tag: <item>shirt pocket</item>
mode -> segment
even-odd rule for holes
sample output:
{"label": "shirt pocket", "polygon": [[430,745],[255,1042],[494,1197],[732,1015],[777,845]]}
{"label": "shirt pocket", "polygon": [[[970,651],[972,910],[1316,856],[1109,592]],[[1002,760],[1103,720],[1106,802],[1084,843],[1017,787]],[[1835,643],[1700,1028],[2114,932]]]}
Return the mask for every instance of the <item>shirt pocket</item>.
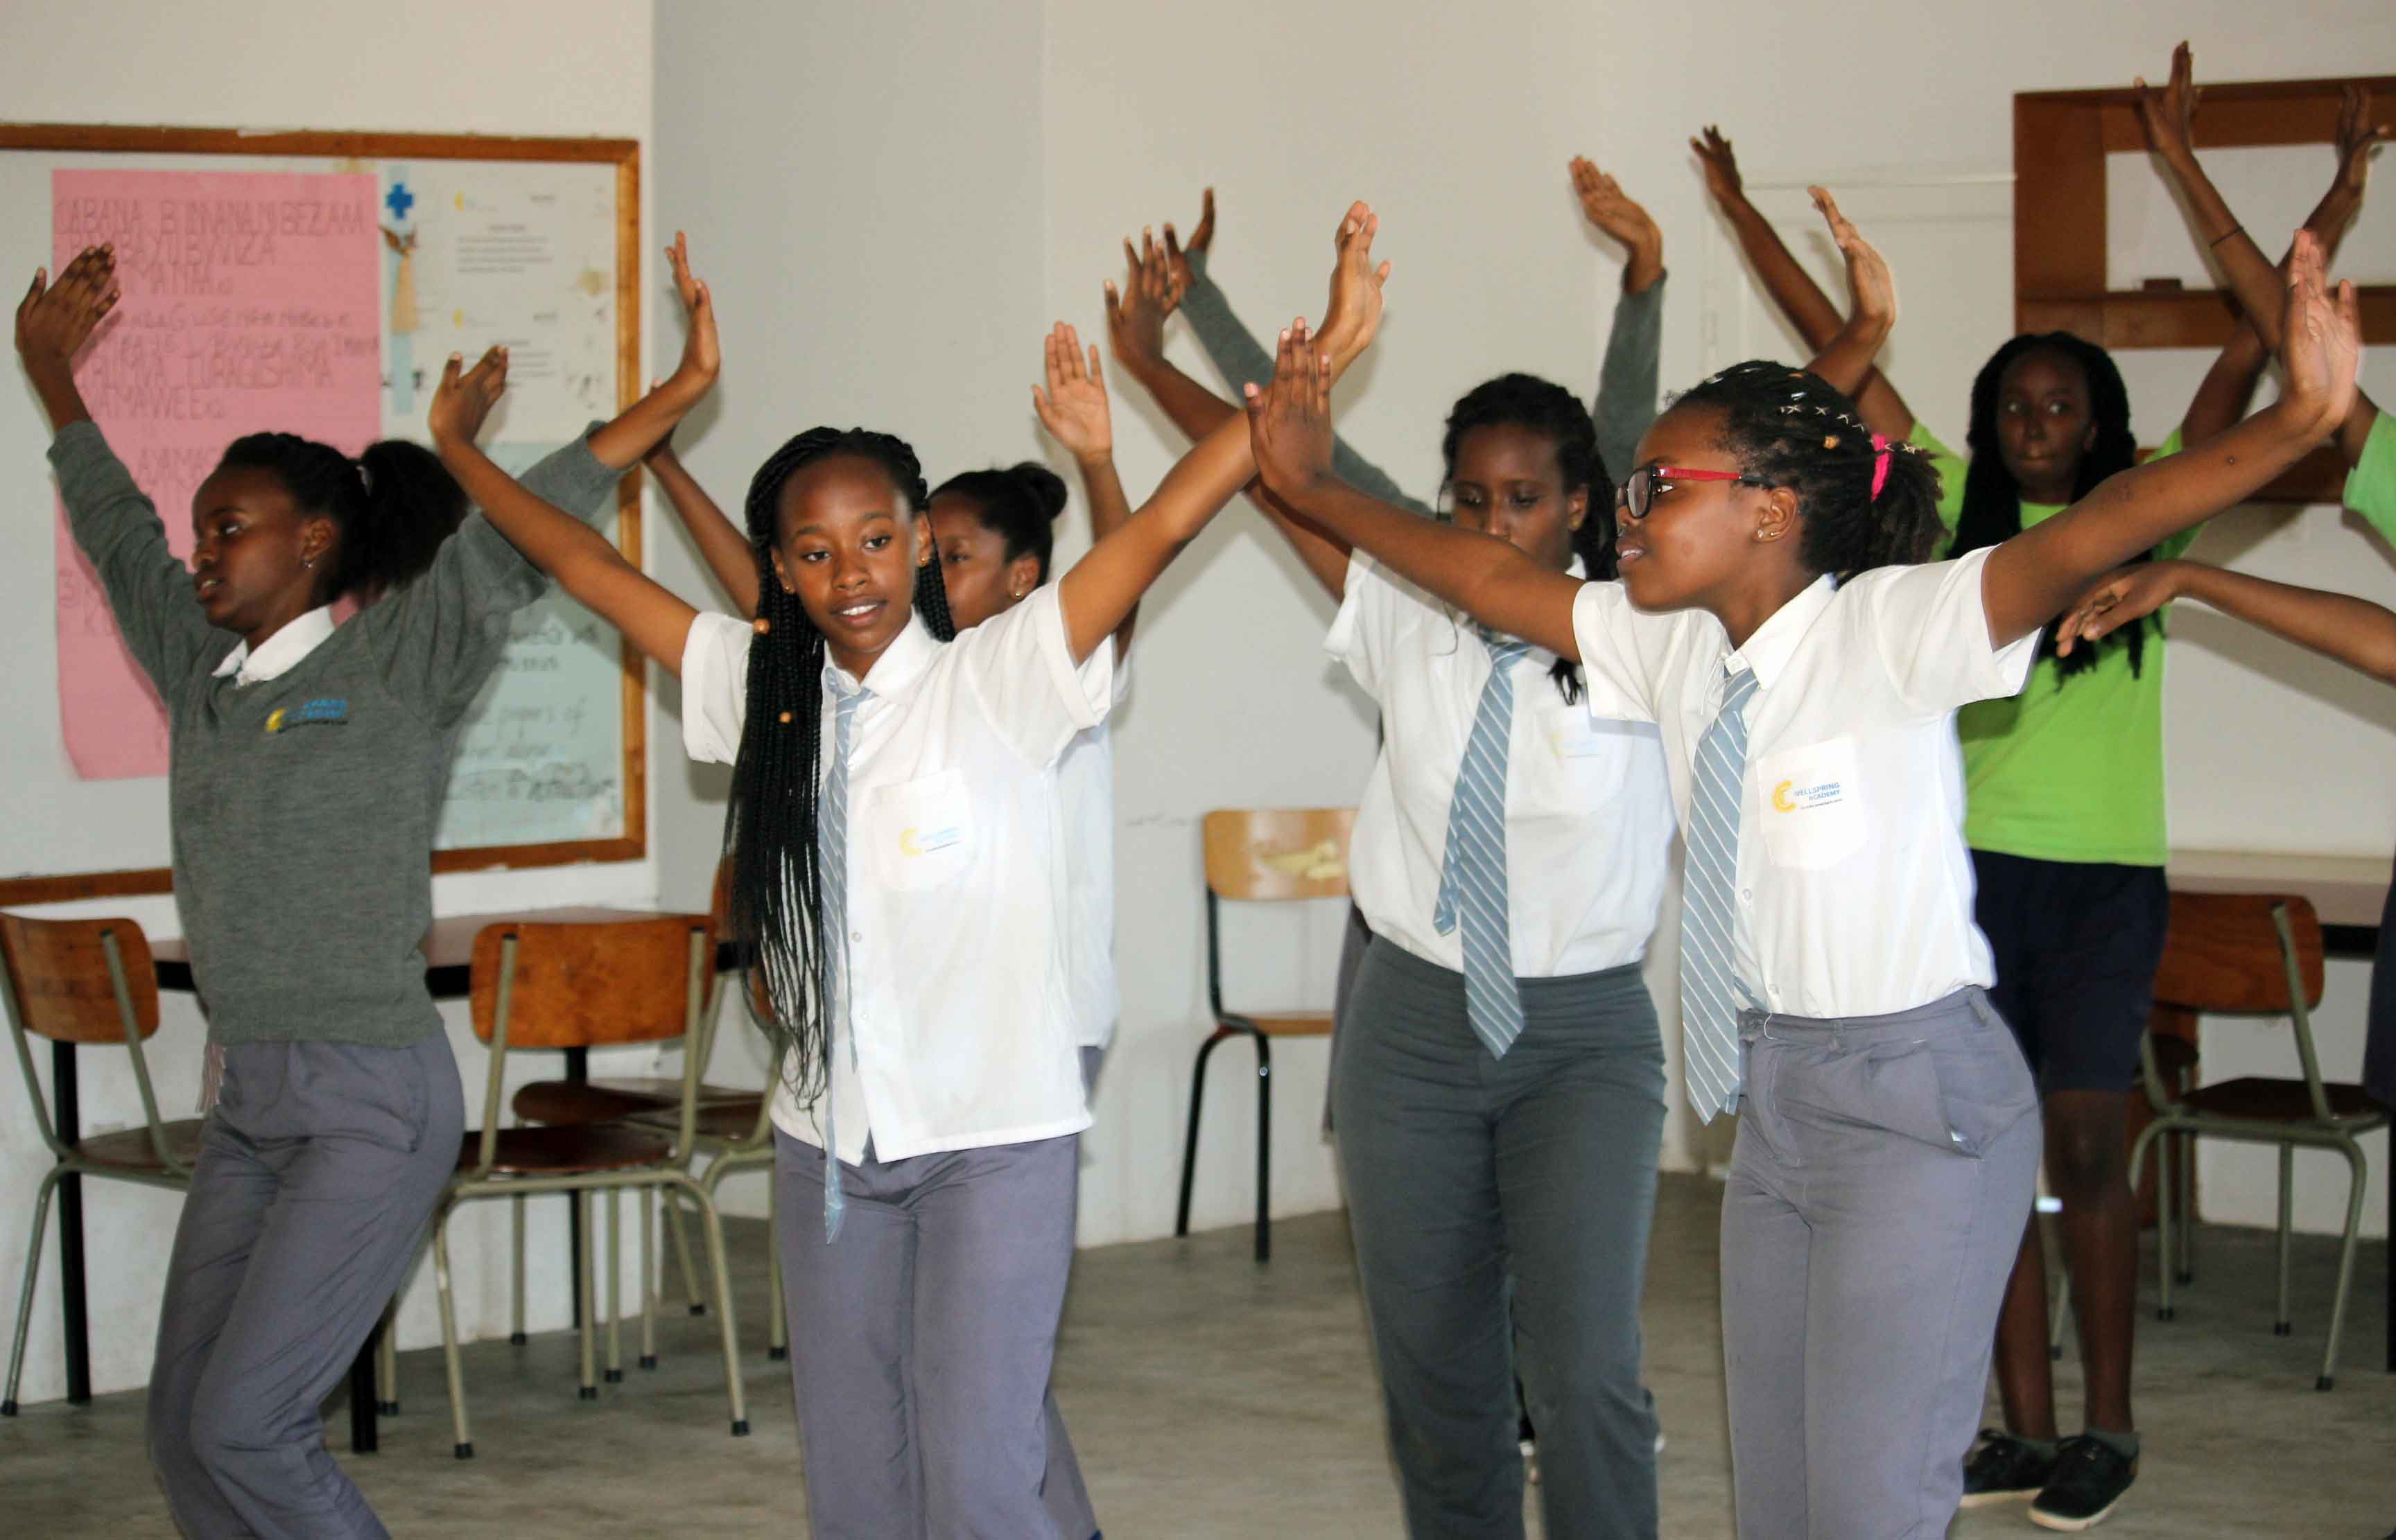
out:
{"label": "shirt pocket", "polygon": [[895,892],[925,892],[956,883],[972,860],[976,834],[972,807],[963,770],[952,767],[921,778],[872,789],[854,830],[866,844],[866,869],[877,883]]}
{"label": "shirt pocket", "polygon": [[1843,737],[1764,756],[1758,763],[1758,779],[1764,794],[1762,811],[1766,853],[1772,864],[1788,869],[1816,870],[1832,868],[1855,854],[1864,843],[1866,830],[1854,738]]}

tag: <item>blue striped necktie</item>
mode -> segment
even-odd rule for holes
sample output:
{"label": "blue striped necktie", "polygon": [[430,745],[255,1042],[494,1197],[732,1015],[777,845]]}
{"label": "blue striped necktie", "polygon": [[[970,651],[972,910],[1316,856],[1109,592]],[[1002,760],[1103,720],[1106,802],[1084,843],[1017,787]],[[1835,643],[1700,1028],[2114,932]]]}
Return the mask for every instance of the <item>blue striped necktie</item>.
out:
{"label": "blue striped necktie", "polygon": [[1736,886],[1748,733],[1743,708],[1759,684],[1751,670],[1729,674],[1720,711],[1700,740],[1694,760],[1691,801],[1684,831],[1685,860],[1680,970],[1686,1081],[1692,1102],[1703,1122],[1736,1109],[1740,1084],[1737,1014],[1744,992],[1735,975],[1733,896]]}
{"label": "blue striped necktie", "polygon": [[1511,957],[1506,839],[1506,792],[1513,701],[1512,665],[1530,650],[1528,643],[1484,635],[1492,668],[1481,696],[1453,794],[1434,921],[1438,933],[1447,936],[1461,927],[1461,948],[1469,1024],[1494,1056],[1501,1059],[1523,1029],[1524,1018]]}
{"label": "blue striped necktie", "polygon": [[[853,719],[868,690],[850,686],[828,665],[822,677],[836,699],[833,751],[818,809],[819,885],[819,936],[829,992],[824,1019],[831,1053],[837,1053],[845,1041],[853,1065],[856,1053],[851,1029],[847,902],[847,789]],[[824,1097],[825,1224],[827,1242],[837,1237],[845,1209],[836,1127],[833,1066],[828,1061]]]}

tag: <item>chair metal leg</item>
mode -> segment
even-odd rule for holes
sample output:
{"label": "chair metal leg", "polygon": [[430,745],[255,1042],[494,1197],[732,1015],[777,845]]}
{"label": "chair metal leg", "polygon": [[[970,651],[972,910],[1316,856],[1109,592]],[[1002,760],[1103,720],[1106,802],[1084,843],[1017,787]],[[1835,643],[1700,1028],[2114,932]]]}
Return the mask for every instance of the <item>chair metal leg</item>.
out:
{"label": "chair metal leg", "polygon": [[446,1373],[453,1420],[454,1455],[459,1460],[472,1459],[473,1453],[467,1419],[461,1365],[457,1334],[450,1268],[446,1243],[446,1225],[450,1211],[446,1204],[434,1216],[433,1245],[437,1294],[442,1326]]}
{"label": "chair metal leg", "polygon": [[607,1335],[607,1352],[605,1378],[610,1384],[620,1383],[624,1377],[621,1366],[620,1228],[620,1188],[609,1188],[606,1194],[608,1258],[607,1285],[608,1316]]}
{"label": "chair metal leg", "polygon": [[511,1198],[512,1236],[512,1327],[509,1340],[512,1345],[524,1345],[528,1341],[526,1325],[526,1197],[516,1193]]}
{"label": "chair metal leg", "polygon": [[641,1227],[640,1261],[641,1336],[638,1364],[644,1370],[656,1370],[658,1363],[655,1336],[655,1323],[661,1261],[657,1249],[656,1218],[657,1188],[642,1188],[640,1199]]}
{"label": "chair metal leg", "polygon": [[786,1361],[790,1353],[787,1318],[784,1305],[783,1278],[779,1240],[779,1200],[777,1187],[768,1169],[769,1332],[768,1359]]}
{"label": "chair metal leg", "polygon": [[2291,1334],[2290,1289],[2294,1146],[2290,1142],[2279,1145],[2279,1205],[2278,1210],[2277,1302],[2273,1331],[2274,1336],[2285,1336]]}
{"label": "chair metal leg", "polygon": [[595,1271],[593,1212],[591,1190],[585,1188],[567,1194],[579,1218],[579,1346],[578,1400],[595,1400],[598,1394],[595,1380]]}
{"label": "chair metal leg", "polygon": [[731,1436],[745,1437],[750,1431],[739,1364],[736,1322],[729,1289],[729,1272],[720,1215],[708,1192],[686,1175],[677,1174],[674,1180],[692,1194],[699,1204],[713,1285],[713,1303],[718,1315],[731,1412]]}
{"label": "chair metal leg", "polygon": [[1254,1255],[1258,1264],[1270,1261],[1271,1242],[1269,1204],[1271,1144],[1271,1062],[1268,1038],[1258,1033],[1255,1039],[1258,1065],[1258,1123],[1257,1166],[1257,1208]]}
{"label": "chair metal leg", "polygon": [[1206,1070],[1211,1055],[1229,1033],[1219,1030],[1201,1045],[1195,1061],[1175,1230],[1176,1237],[1186,1237],[1188,1232]]}
{"label": "chair metal leg", "polygon": [[2357,1244],[2367,1167],[2362,1151],[2350,1139],[2338,1147],[2349,1165],[2349,1192],[2339,1266],[2322,1370],[2316,1380],[2316,1390],[2327,1391],[2334,1387],[2337,1349],[2343,1327],[2348,1294]]}
{"label": "chair metal leg", "polygon": [[680,1199],[675,1189],[666,1188],[662,1196],[675,1251],[689,1314],[697,1317],[705,1313],[706,1306],[698,1281]]}
{"label": "chair metal leg", "polygon": [[376,1375],[377,1396],[376,1411],[379,1416],[394,1416],[400,1413],[397,1387],[396,1334],[399,1300],[396,1294],[386,1308],[377,1340]]}
{"label": "chair metal leg", "polygon": [[[2159,1294],[2156,1320],[2166,1322],[2173,1320],[2171,1250],[2171,1206],[2169,1196],[2168,1159],[2163,1151],[2157,1149]],[[2149,1123],[2133,1141],[2128,1179],[2134,1195],[2142,1179],[2146,1157],[2161,1137],[2166,1126],[2160,1121]]]}
{"label": "chair metal leg", "polygon": [[2182,1286],[2193,1283],[2193,1251],[2195,1226],[2193,1208],[2193,1193],[2195,1182],[2195,1136],[2188,1134],[2174,1135],[2166,1141],[2169,1152],[2176,1162],[2177,1182],[2176,1190],[2178,1241],[2176,1281]]}
{"label": "chair metal leg", "polygon": [[19,1411],[18,1394],[50,1201],[63,1170],[54,1166],[39,1186],[26,1255],[26,1261],[7,1378],[5,1400],[0,1400],[0,1415],[15,1417]]}

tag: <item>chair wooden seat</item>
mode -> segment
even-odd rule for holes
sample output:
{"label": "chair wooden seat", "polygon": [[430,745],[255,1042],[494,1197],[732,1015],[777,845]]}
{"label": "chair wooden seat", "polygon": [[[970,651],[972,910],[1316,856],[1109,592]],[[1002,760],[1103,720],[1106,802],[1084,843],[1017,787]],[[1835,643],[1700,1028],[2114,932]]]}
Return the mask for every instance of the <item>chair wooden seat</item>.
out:
{"label": "chair wooden seat", "polygon": [[1236,1013],[1223,1017],[1223,1025],[1239,1030],[1245,1023],[1265,1037],[1328,1036],[1333,1029],[1333,1017],[1328,1012],[1316,1013]]}
{"label": "chair wooden seat", "polygon": [[[585,1082],[540,1081],[520,1087],[510,1103],[513,1115],[526,1123],[566,1125],[622,1119],[648,1111],[678,1109],[684,1090],[680,1078],[652,1077],[621,1077]],[[702,1084],[697,1095],[702,1107],[753,1098],[752,1091]]]}
{"label": "chair wooden seat", "polygon": [[[499,1132],[490,1168],[493,1172],[512,1175],[578,1175],[620,1170],[658,1162],[670,1152],[672,1138],[612,1122],[504,1129]],[[470,1133],[462,1137],[459,1170],[472,1171],[480,1154],[480,1133]]]}
{"label": "chair wooden seat", "polygon": [[[76,1157],[91,1165],[129,1172],[166,1173],[173,1168],[159,1160],[147,1124],[112,1133],[83,1137],[73,1146]],[[193,1119],[163,1122],[159,1127],[170,1159],[188,1169],[197,1157],[204,1120]]]}
{"label": "chair wooden seat", "polygon": [[[745,1100],[726,1101],[698,1109],[694,1120],[694,1135],[702,1140],[733,1141],[749,1139],[754,1133],[765,1098],[760,1093],[746,1093]],[[679,1114],[677,1109],[658,1109],[634,1114],[628,1120],[632,1126],[666,1132],[679,1130]]]}
{"label": "chair wooden seat", "polygon": [[[2304,1080],[2261,1077],[2243,1077],[2187,1091],[2180,1099],[2190,1111],[2220,1117],[2276,1122],[2311,1122],[2315,1115],[2308,1084]],[[2322,1088],[2334,1118],[2342,1122],[2376,1126],[2388,1121],[2389,1113],[2358,1084],[2324,1082]]]}

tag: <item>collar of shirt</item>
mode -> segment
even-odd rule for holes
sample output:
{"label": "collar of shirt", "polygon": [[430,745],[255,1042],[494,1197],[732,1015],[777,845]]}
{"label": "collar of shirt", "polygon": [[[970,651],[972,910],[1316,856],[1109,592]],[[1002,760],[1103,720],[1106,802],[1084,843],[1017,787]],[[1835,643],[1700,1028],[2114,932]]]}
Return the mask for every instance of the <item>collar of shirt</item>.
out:
{"label": "collar of shirt", "polygon": [[1731,650],[1725,661],[1727,672],[1736,673],[1741,665],[1755,674],[1758,691],[1771,687],[1787,669],[1801,643],[1830,604],[1836,591],[1833,579],[1826,574],[1786,603],[1758,628],[1742,646]]}
{"label": "collar of shirt", "polygon": [[214,670],[214,677],[234,676],[237,687],[271,681],[292,670],[335,632],[331,606],[321,606],[304,613],[281,628],[253,653],[246,640],[238,644]]}
{"label": "collar of shirt", "polygon": [[878,697],[887,698],[899,694],[925,673],[940,647],[912,606],[906,625],[869,667],[869,681],[859,679],[832,661],[828,651],[824,667],[824,683],[829,697],[852,693],[859,689],[870,689]]}

